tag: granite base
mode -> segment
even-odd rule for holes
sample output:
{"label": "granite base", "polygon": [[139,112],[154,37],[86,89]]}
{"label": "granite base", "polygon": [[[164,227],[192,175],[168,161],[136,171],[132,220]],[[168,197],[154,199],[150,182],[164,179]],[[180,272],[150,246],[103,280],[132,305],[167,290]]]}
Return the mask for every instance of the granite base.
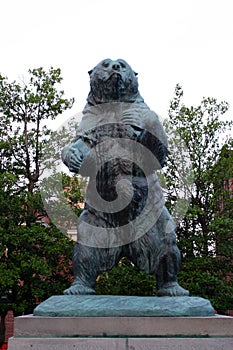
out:
{"label": "granite base", "polygon": [[47,317],[30,315],[15,318],[15,326],[14,337],[9,340],[9,350],[119,350],[218,350],[233,350],[233,317],[221,316],[199,317]]}

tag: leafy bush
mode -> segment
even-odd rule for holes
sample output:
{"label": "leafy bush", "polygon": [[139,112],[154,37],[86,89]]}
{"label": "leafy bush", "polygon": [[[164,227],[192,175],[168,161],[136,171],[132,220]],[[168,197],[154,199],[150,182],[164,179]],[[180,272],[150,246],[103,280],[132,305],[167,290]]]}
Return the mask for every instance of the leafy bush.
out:
{"label": "leafy bush", "polygon": [[[0,295],[7,295],[12,305],[1,305],[0,309],[0,313],[4,314],[8,308],[13,309],[15,315],[19,315],[23,313],[31,313],[36,304],[55,294],[62,294],[63,290],[69,286],[72,280],[71,259],[73,250],[74,242],[72,241],[60,231],[52,225],[47,227],[40,224],[32,224],[30,227],[22,226],[15,228],[11,234],[4,234],[0,232],[0,236],[2,239],[2,247],[0,270]],[[9,248],[6,256],[4,254],[4,246]]]}
{"label": "leafy bush", "polygon": [[232,309],[233,301],[233,279],[230,278],[229,272],[224,269],[229,266],[224,259],[212,258],[206,258],[202,257],[189,260],[183,262],[182,269],[179,274],[179,283],[185,288],[189,290],[191,296],[197,296],[209,299],[211,301],[212,305],[218,313],[224,314],[227,310]]}
{"label": "leafy bush", "polygon": [[131,295],[146,296],[155,295],[156,291],[156,286],[155,277],[138,270],[132,263],[125,258],[124,258],[119,262],[118,266],[114,267],[111,271],[105,272],[98,277],[96,285],[96,290],[97,294],[120,295]]}

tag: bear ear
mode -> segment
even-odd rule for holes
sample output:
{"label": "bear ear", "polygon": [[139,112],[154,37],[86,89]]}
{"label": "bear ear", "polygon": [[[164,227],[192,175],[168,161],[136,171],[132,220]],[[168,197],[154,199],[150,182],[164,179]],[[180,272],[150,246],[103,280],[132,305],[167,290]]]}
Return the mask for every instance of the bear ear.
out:
{"label": "bear ear", "polygon": [[88,73],[90,76],[93,71],[93,68],[92,70],[89,70]]}
{"label": "bear ear", "polygon": [[138,74],[138,73],[134,71],[135,76],[139,75]]}

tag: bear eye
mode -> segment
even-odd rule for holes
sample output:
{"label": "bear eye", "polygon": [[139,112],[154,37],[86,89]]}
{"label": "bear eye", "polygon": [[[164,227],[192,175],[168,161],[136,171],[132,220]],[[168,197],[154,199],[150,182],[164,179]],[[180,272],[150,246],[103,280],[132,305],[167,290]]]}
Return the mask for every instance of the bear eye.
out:
{"label": "bear eye", "polygon": [[109,61],[104,61],[102,64],[103,67],[107,68],[109,65]]}
{"label": "bear eye", "polygon": [[126,68],[126,67],[125,63],[121,62],[119,62],[122,68]]}

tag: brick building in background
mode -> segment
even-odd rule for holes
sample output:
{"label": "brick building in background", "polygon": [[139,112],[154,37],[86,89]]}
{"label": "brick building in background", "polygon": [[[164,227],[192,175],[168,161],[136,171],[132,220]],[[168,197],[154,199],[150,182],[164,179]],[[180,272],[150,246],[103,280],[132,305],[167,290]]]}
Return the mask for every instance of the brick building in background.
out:
{"label": "brick building in background", "polygon": [[6,316],[5,321],[5,342],[7,343],[9,338],[13,336],[14,330],[14,315],[12,310],[9,310]]}
{"label": "brick building in background", "polygon": [[12,310],[9,310],[4,318],[4,316],[1,316],[1,337],[0,346],[0,350],[5,350],[7,349],[7,345],[9,338],[13,336],[14,332],[14,315]]}

